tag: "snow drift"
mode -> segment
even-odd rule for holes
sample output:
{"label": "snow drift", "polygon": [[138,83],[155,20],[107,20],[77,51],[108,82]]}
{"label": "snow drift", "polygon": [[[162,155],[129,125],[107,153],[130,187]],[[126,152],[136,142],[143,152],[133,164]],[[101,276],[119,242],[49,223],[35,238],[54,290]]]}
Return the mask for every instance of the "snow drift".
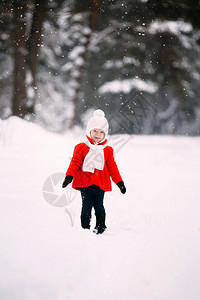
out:
{"label": "snow drift", "polygon": [[[127,188],[127,193],[123,196],[113,184],[113,191],[106,194],[105,199],[108,231],[101,235],[95,235],[90,231],[81,230],[79,217],[81,208],[80,192],[75,193],[74,199],[65,208],[52,206],[44,198],[42,193],[43,185],[46,179],[56,173],[65,173],[75,144],[85,139],[83,133],[68,132],[64,135],[58,135],[46,132],[38,126],[13,117],[6,121],[1,121],[0,165],[0,196],[1,204],[0,221],[1,225],[0,230],[1,246],[0,250],[1,264],[0,300],[41,300],[122,300],[167,300],[171,299],[182,300],[199,300],[200,272],[200,213],[199,194],[200,138],[161,136],[125,136],[111,137],[109,142],[117,147],[116,138],[122,142],[116,154],[116,158]],[[60,181],[54,188],[56,193],[64,193]]]}

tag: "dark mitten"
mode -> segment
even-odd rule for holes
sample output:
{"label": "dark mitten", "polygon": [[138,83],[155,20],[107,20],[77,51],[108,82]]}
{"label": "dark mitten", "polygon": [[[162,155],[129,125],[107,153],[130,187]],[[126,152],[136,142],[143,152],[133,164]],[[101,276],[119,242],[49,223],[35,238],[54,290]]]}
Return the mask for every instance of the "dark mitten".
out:
{"label": "dark mitten", "polygon": [[71,175],[67,175],[65,178],[64,183],[63,181],[62,187],[65,188],[68,184],[72,182],[73,178],[73,176]]}
{"label": "dark mitten", "polygon": [[125,194],[126,192],[126,188],[123,181],[119,181],[117,184],[117,185],[119,188],[121,192],[121,193]]}

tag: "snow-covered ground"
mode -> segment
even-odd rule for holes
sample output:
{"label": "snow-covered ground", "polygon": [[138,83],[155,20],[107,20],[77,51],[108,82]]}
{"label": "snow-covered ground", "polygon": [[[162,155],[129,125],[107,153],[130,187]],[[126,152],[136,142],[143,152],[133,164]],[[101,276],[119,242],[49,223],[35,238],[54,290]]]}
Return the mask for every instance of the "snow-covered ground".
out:
{"label": "snow-covered ground", "polygon": [[[43,196],[44,184],[47,178],[66,171],[75,144],[85,139],[83,134],[76,131],[58,135],[47,132],[38,126],[13,117],[6,121],[0,121],[0,198],[1,202],[0,219],[0,268],[1,272],[0,289],[0,300],[122,300],[198,300],[200,293],[200,216],[199,185],[200,157],[200,138],[161,136],[118,136],[109,140],[117,148],[116,159],[128,192],[123,196],[113,183],[113,191],[106,194],[105,201],[107,216],[107,232],[102,235],[95,235],[90,231],[81,229],[80,222],[81,199],[79,193],[68,190],[67,197],[73,200],[66,208],[50,205]],[[54,192],[60,197],[64,192],[59,181]]]}

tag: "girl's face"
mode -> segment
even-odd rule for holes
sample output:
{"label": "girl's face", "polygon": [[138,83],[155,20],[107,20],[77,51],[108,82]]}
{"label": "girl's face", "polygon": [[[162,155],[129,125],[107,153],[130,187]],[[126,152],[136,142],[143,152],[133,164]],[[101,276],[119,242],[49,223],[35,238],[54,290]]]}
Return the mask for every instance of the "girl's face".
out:
{"label": "girl's face", "polygon": [[92,130],[91,129],[90,134],[92,139],[95,143],[99,143],[104,139],[105,135],[104,131],[100,129],[96,129],[96,128]]}

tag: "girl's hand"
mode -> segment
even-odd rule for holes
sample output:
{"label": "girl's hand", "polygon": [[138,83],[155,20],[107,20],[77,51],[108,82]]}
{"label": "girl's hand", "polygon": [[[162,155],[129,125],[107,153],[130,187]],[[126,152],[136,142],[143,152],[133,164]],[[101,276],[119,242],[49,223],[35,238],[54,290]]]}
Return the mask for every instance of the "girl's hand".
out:
{"label": "girl's hand", "polygon": [[71,175],[67,175],[65,178],[64,183],[63,181],[62,187],[64,188],[69,184],[72,182],[73,178],[73,176]]}
{"label": "girl's hand", "polygon": [[121,192],[121,193],[125,194],[126,192],[126,188],[123,181],[119,181],[117,184],[117,185],[119,188]]}

